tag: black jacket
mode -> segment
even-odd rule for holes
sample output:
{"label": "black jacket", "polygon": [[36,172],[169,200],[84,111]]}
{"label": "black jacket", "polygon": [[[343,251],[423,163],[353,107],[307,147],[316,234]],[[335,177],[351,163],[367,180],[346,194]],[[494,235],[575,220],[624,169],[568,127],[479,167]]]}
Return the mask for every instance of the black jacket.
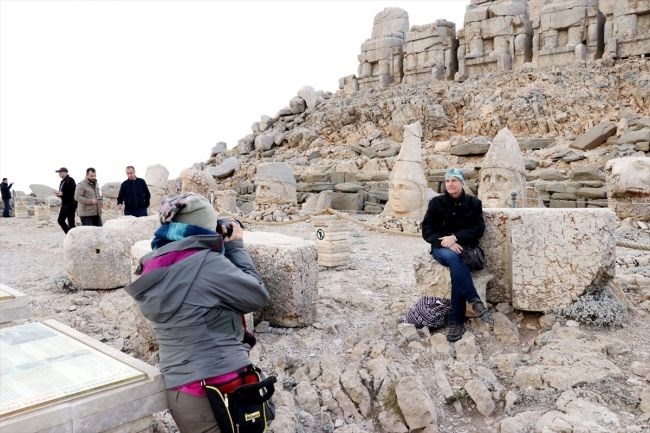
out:
{"label": "black jacket", "polygon": [[7,200],[11,199],[11,194],[10,190],[13,184],[14,183],[8,184],[6,183],[8,182],[1,182],[0,184],[2,200]]}
{"label": "black jacket", "polygon": [[125,209],[147,209],[150,204],[150,200],[151,196],[146,183],[143,179],[137,178],[133,180],[126,179],[121,185],[117,200],[118,206],[124,203]]}
{"label": "black jacket", "polygon": [[74,199],[76,188],[76,182],[71,176],[67,175],[66,177],[62,178],[61,183],[60,181],[59,189],[62,193],[61,200],[63,204],[67,205],[77,203]]}
{"label": "black jacket", "polygon": [[438,238],[454,234],[459,244],[464,246],[473,247],[477,246],[485,230],[481,201],[475,197],[467,195],[463,191],[458,199],[453,199],[447,192],[430,200],[426,214],[422,222],[422,237],[435,248],[441,248],[441,242]]}

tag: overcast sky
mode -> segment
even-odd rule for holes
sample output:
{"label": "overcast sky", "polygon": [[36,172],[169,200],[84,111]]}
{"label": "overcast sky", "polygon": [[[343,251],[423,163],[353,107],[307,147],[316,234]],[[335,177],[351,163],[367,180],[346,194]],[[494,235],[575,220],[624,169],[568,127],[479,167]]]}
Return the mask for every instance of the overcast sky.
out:
{"label": "overcast sky", "polygon": [[167,167],[173,179],[183,169],[207,159],[215,142],[225,141],[231,149],[239,139],[252,132],[249,126],[263,115],[274,116],[305,85],[335,93],[339,77],[356,74],[361,43],[371,36],[373,17],[385,7],[400,7],[409,13],[410,25],[420,25],[447,18],[460,28],[468,0],[432,1],[44,1],[0,0],[0,176],[15,182],[15,189],[29,192],[29,184],[40,183],[56,188],[60,179],[54,170],[65,165],[77,182],[84,177],[86,167],[95,166],[99,183],[125,180],[124,166],[135,165],[137,174],[144,178],[147,166],[158,163]]}

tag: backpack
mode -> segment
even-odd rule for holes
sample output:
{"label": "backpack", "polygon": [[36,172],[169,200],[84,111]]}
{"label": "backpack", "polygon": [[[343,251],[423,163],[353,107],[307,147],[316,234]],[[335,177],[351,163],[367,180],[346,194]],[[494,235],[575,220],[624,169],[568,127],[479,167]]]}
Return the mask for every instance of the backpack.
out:
{"label": "backpack", "polygon": [[447,322],[451,308],[451,303],[450,299],[437,297],[422,297],[409,311],[404,317],[403,322],[412,324],[418,327],[426,326],[435,329],[443,328]]}

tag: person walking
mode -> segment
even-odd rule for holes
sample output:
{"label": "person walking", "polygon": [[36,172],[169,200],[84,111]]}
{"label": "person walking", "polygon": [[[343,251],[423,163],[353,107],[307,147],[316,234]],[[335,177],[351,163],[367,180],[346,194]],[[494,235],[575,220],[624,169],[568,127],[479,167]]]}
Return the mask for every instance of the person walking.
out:
{"label": "person walking", "polygon": [[145,317],[150,321],[159,344],[159,367],[166,381],[168,407],[181,433],[216,433],[220,431],[202,384],[218,387],[229,385],[238,379],[240,373],[252,365],[249,354],[255,338],[246,332],[243,315],[260,309],[269,301],[269,295],[244,245],[242,227],[236,222],[231,222],[233,232],[228,236],[226,226],[217,234],[217,216],[208,200],[198,194],[188,193],[162,202],[160,213],[161,225],[154,234],[151,253],[142,258],[136,272],[140,277],[125,288]]}
{"label": "person walking", "polygon": [[1,195],[3,203],[3,213],[2,218],[6,218],[10,217],[11,197],[11,193],[10,189],[13,187],[13,182],[9,185],[7,178],[3,178],[0,184]]}
{"label": "person walking", "polygon": [[77,185],[74,197],[79,204],[77,211],[83,226],[102,226],[102,222],[101,218],[102,210],[101,196],[96,177],[96,170],[91,167],[86,170],[86,177]]}
{"label": "person walking", "polygon": [[117,200],[119,210],[124,210],[124,215],[129,215],[137,217],[147,216],[147,209],[150,204],[151,195],[148,189],[146,182],[142,179],[136,177],[134,166],[126,166],[127,181],[122,182]]}
{"label": "person walking", "polygon": [[466,194],[463,189],[464,177],[461,169],[451,168],[445,173],[445,193],[430,199],[422,224],[422,238],[431,245],[431,254],[436,261],[449,268],[451,279],[451,307],[447,340],[451,342],[461,339],[465,331],[464,325],[465,319],[466,303],[469,302],[479,319],[489,324],[493,324],[493,319],[491,313],[481,300],[473,283],[471,274],[468,267],[460,257],[464,247],[476,247],[485,230],[481,201],[477,198]]}
{"label": "person walking", "polygon": [[75,221],[75,212],[77,207],[77,203],[74,198],[76,189],[76,185],[75,181],[68,173],[68,168],[62,167],[56,171],[61,179],[58,191],[54,194],[61,199],[61,206],[57,222],[66,234],[68,231],[76,226]]}

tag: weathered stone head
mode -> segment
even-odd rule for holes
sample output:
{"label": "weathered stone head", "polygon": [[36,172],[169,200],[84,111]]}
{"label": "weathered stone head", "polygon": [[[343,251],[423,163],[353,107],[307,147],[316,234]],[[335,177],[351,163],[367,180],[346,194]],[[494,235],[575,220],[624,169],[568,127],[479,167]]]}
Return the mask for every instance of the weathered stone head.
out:
{"label": "weathered stone head", "polygon": [[525,167],[522,155],[517,141],[513,134],[505,127],[497,134],[484,158],[480,174],[479,197],[484,207],[489,208],[512,207],[512,193],[517,192],[516,202],[517,207],[524,207],[526,202],[525,197],[526,192],[525,183]]}
{"label": "weathered stone head", "polygon": [[608,191],[608,205],[617,215],[621,219],[629,217],[640,220],[646,221],[650,220],[650,158],[646,157],[626,157],[609,160],[606,164],[607,185]]}
{"label": "weathered stone head", "polygon": [[389,199],[383,212],[383,216],[408,217],[421,219],[426,211],[427,203],[427,183],[422,165],[421,145],[422,129],[420,121],[413,124],[404,126],[404,138],[398,158],[394,166],[389,179]]}
{"label": "weathered stone head", "polygon": [[256,189],[255,205],[266,204],[297,204],[296,182],[291,168],[286,162],[270,162],[258,165],[255,179]]}

